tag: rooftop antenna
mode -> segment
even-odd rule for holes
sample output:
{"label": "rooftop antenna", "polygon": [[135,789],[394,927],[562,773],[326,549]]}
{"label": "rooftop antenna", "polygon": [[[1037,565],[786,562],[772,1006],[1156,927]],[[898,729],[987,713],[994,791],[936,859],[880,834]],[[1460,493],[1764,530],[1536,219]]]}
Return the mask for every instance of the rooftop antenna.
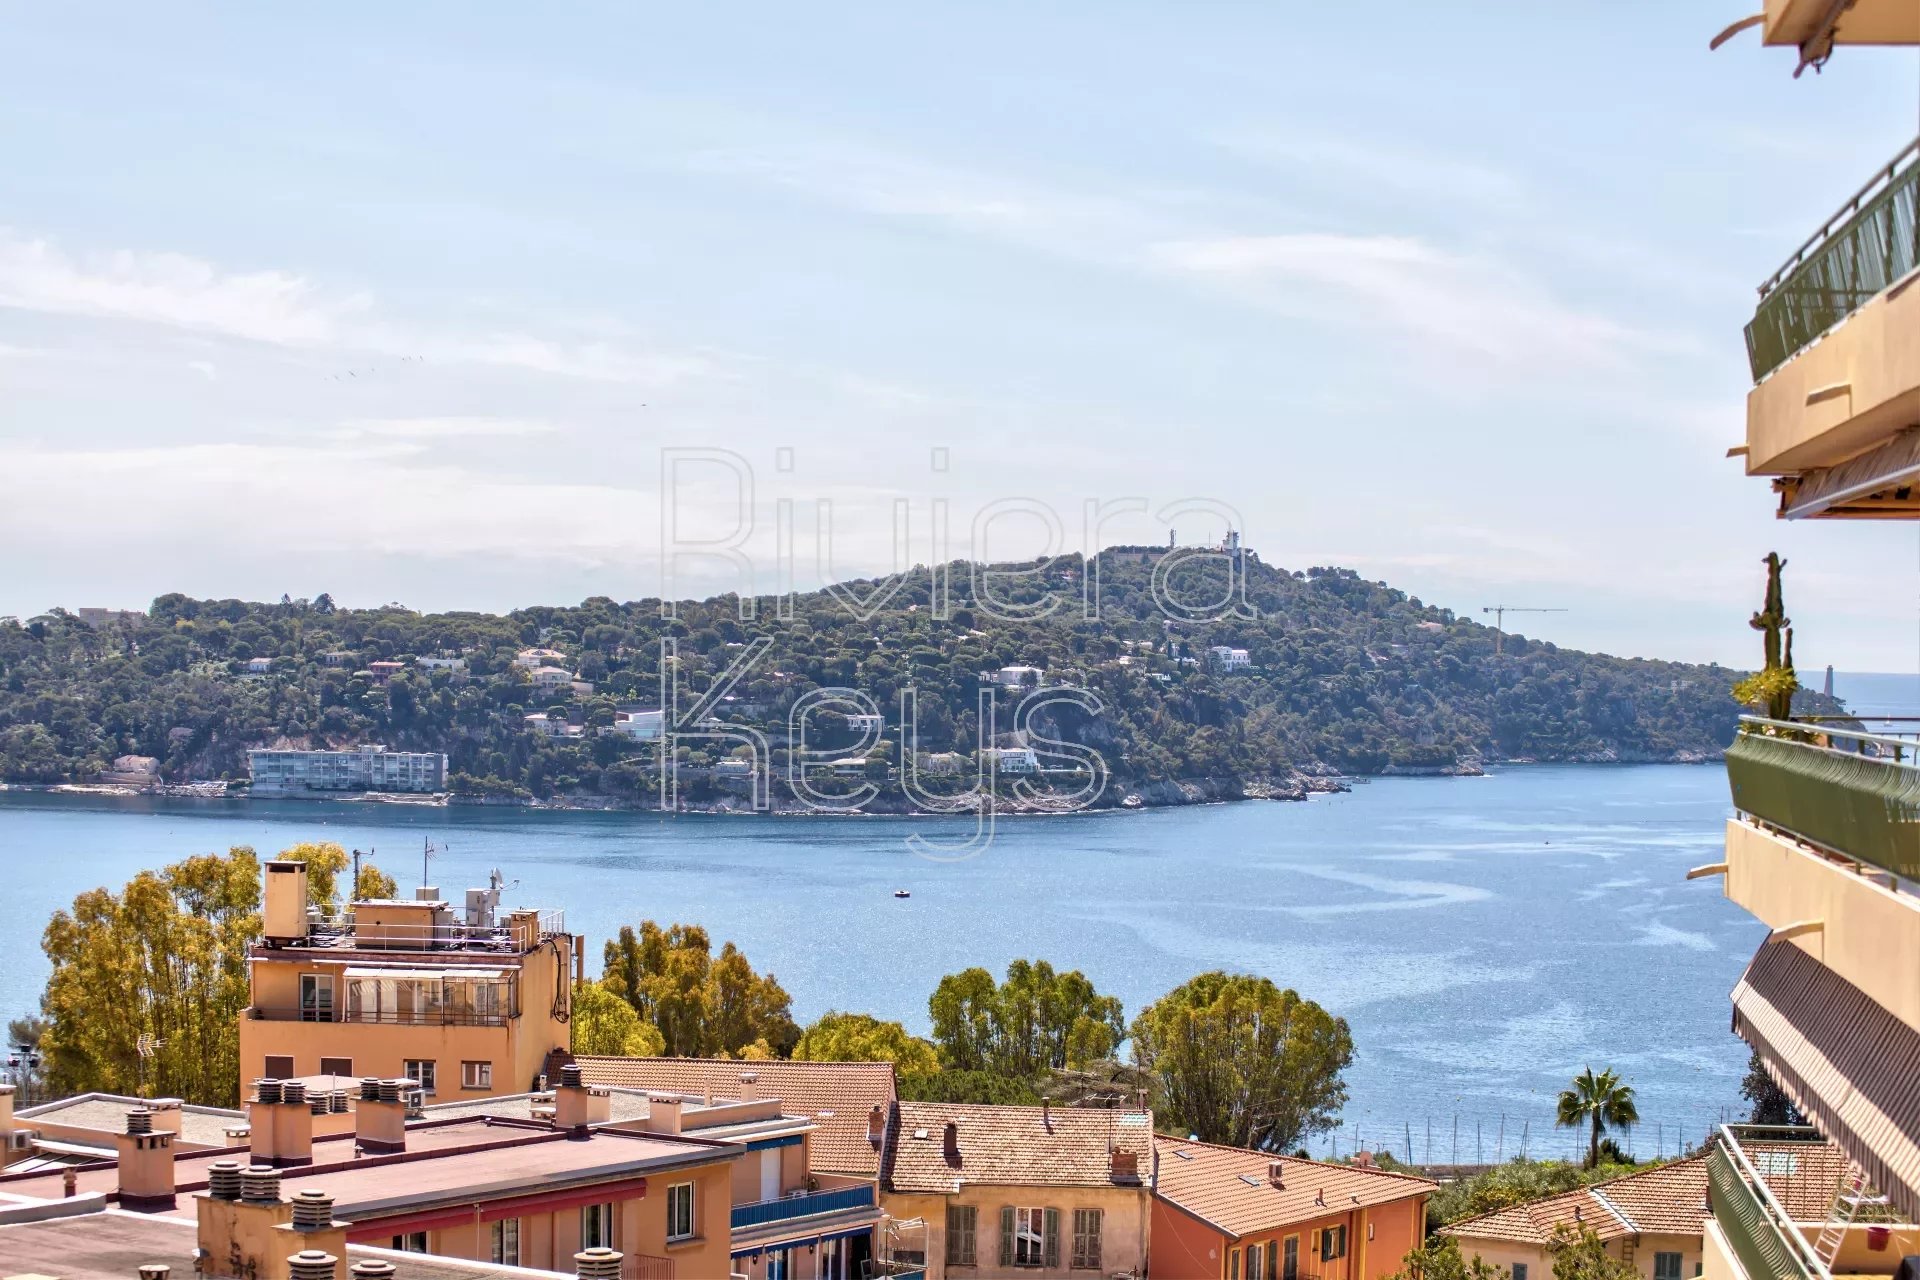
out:
{"label": "rooftop antenna", "polygon": [[430,884],[431,878],[428,867],[431,859],[438,852],[433,846],[429,838],[423,837],[422,874],[421,886],[425,888]]}

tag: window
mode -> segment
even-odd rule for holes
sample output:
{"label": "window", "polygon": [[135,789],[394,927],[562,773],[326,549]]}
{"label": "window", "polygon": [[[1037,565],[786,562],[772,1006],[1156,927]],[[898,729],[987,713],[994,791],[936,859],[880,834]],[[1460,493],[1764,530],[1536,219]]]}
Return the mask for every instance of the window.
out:
{"label": "window", "polygon": [[1279,1249],[1270,1241],[1265,1248],[1265,1280],[1277,1280],[1277,1270]]}
{"label": "window", "polygon": [[1654,1254],[1654,1280],[1682,1280],[1682,1255],[1678,1252],[1669,1252],[1661,1251]]}
{"label": "window", "polygon": [[1004,1266],[1059,1268],[1059,1215],[1056,1209],[1004,1206],[1001,1211],[1001,1258]]}
{"label": "window", "polygon": [[695,1207],[695,1184],[688,1182],[670,1186],[667,1195],[667,1239],[671,1241],[692,1239],[696,1230]]}
{"label": "window", "polygon": [[1345,1257],[1347,1252],[1347,1229],[1345,1225],[1328,1228],[1321,1233],[1321,1261],[1327,1261]]}
{"label": "window", "polygon": [[1524,1263],[1514,1263],[1511,1269],[1512,1273],[1511,1280],[1527,1280],[1528,1264]]}
{"label": "window", "polygon": [[483,1061],[463,1061],[462,1066],[462,1088],[469,1090],[492,1089],[492,1063]]}
{"label": "window", "polygon": [[303,1021],[333,1022],[333,977],[329,975],[303,974],[299,980],[301,1015]]}
{"label": "window", "polygon": [[391,1246],[394,1251],[425,1254],[428,1250],[426,1231],[421,1231],[393,1236]]}
{"label": "window", "polygon": [[294,1058],[290,1055],[267,1055],[264,1062],[264,1077],[274,1079],[288,1079],[294,1077]]}
{"label": "window", "polygon": [[581,1210],[581,1248],[614,1247],[613,1234],[613,1205],[609,1203],[584,1206]]}
{"label": "window", "polygon": [[976,1265],[977,1251],[977,1209],[970,1206],[949,1206],[947,1210],[946,1245],[946,1261],[949,1266],[972,1267]]}
{"label": "window", "polygon": [[[1281,1272],[1281,1280],[1298,1280],[1299,1236],[1288,1236],[1284,1242]],[[1515,1277],[1514,1280],[1524,1280],[1524,1277]]]}
{"label": "window", "polygon": [[406,1077],[418,1083],[424,1093],[431,1095],[436,1092],[436,1060],[405,1060],[404,1072]]}
{"label": "window", "polygon": [[321,1057],[320,1062],[320,1074],[348,1077],[353,1076],[353,1059],[349,1057]]}
{"label": "window", "polygon": [[490,1224],[490,1260],[496,1264],[520,1265],[520,1222],[518,1218],[497,1220]]}
{"label": "window", "polygon": [[1241,1252],[1237,1248],[1229,1253],[1229,1267],[1228,1274],[1229,1280],[1240,1280]]}
{"label": "window", "polygon": [[769,1251],[766,1257],[766,1266],[763,1280],[790,1280],[790,1250],[782,1248]]}
{"label": "window", "polygon": [[1247,1280],[1261,1280],[1263,1274],[1264,1246],[1257,1244],[1247,1246],[1245,1253],[1246,1257],[1246,1273]]}
{"label": "window", "polygon": [[1755,1171],[1764,1177],[1788,1177],[1796,1175],[1798,1170],[1799,1158],[1798,1154],[1781,1151],[1763,1151],[1749,1152]]}
{"label": "window", "polygon": [[1101,1244],[1102,1210],[1095,1208],[1083,1208],[1073,1210],[1073,1240],[1070,1266],[1074,1268],[1099,1269],[1101,1265]]}

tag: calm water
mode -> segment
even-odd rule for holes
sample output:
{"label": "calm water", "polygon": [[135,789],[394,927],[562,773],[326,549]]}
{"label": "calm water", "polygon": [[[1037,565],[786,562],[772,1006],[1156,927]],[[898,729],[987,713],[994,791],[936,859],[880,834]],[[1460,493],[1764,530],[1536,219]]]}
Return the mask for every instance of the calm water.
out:
{"label": "calm water", "polygon": [[[1403,1147],[1408,1126],[1422,1157],[1431,1120],[1435,1158],[1450,1156],[1455,1115],[1462,1125],[1461,1158],[1472,1158],[1476,1120],[1489,1157],[1503,1121],[1509,1155],[1525,1122],[1534,1153],[1571,1144],[1549,1128],[1553,1095],[1582,1064],[1613,1065],[1632,1078],[1645,1122],[1634,1146],[1670,1150],[1680,1128],[1695,1139],[1736,1097],[1747,1053],[1729,1032],[1728,992],[1764,931],[1707,882],[1685,883],[1685,869],[1717,858],[1728,801],[1724,771],[1714,767],[1511,767],[1485,779],[1383,779],[1307,804],[1249,803],[1182,810],[1007,821],[983,856],[949,865],[913,857],[902,842],[915,823],[896,819],[744,819],[397,808],[377,805],[0,796],[0,836],[13,890],[0,899],[0,928],[8,939],[35,940],[51,911],[81,891],[188,854],[248,843],[266,852],[316,837],[380,851],[377,861],[409,887],[418,882],[421,839],[445,846],[432,878],[450,893],[481,882],[494,864],[522,882],[508,903],[561,906],[594,948],[624,921],[696,920],[780,977],[803,1021],[831,1007],[864,1010],[925,1030],[927,994],[942,973],[1029,955],[1080,968],[1133,1009],[1194,974],[1217,966],[1266,974],[1349,1018],[1357,1044],[1342,1150],[1355,1138]],[[46,974],[37,950],[15,945],[0,975],[0,1010],[29,1009]]]}

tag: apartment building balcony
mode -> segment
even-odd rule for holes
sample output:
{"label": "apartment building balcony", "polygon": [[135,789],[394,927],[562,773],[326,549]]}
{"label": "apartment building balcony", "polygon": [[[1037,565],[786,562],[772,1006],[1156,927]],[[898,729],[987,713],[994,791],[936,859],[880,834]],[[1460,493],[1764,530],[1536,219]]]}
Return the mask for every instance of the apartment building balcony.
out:
{"label": "apartment building balcony", "polygon": [[1760,287],[1760,302],[1745,332],[1754,387],[1748,398],[1745,456],[1748,474],[1778,477],[1782,517],[1920,517],[1920,376],[1920,271],[1920,221],[1920,139],[1915,139],[1879,170]]}
{"label": "apartment building balcony", "polygon": [[780,1226],[801,1218],[876,1210],[875,1189],[869,1184],[796,1195],[735,1206],[731,1210],[731,1226],[734,1233],[772,1226]]}
{"label": "apartment building balcony", "polygon": [[1708,1158],[1709,1217],[1703,1233],[1702,1280],[1844,1280],[1848,1277],[1893,1276],[1904,1256],[1920,1251],[1920,1231],[1868,1187],[1853,1196],[1846,1159],[1807,1127],[1723,1125]]}
{"label": "apartment building balcony", "polygon": [[1847,4],[1837,4],[1832,0],[1765,0],[1762,30],[1764,43],[1773,46],[1799,46],[1818,56],[1821,45],[1908,45],[1920,42],[1920,9],[1907,0],[1854,0]]}
{"label": "apartment building balcony", "polygon": [[1832,722],[1771,720],[1747,716],[1726,757],[1734,806],[1743,813],[1859,863],[1910,880],[1920,880],[1920,743],[1891,735],[1860,732]]}
{"label": "apartment building balcony", "polygon": [[519,1016],[518,1012],[482,1012],[464,1009],[410,1010],[376,1010],[318,1009],[297,1005],[254,1005],[245,1010],[245,1016],[256,1021],[324,1023],[367,1026],[444,1027],[505,1027]]}

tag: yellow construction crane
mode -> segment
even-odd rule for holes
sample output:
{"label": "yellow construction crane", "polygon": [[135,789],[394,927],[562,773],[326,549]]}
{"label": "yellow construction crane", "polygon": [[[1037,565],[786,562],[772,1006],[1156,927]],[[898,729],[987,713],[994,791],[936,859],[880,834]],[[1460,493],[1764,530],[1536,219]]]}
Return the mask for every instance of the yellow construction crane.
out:
{"label": "yellow construction crane", "polygon": [[1508,612],[1566,612],[1566,608],[1548,607],[1483,606],[1483,613],[1492,613],[1496,619],[1496,657],[1503,652],[1504,631],[1503,626],[1504,614]]}

